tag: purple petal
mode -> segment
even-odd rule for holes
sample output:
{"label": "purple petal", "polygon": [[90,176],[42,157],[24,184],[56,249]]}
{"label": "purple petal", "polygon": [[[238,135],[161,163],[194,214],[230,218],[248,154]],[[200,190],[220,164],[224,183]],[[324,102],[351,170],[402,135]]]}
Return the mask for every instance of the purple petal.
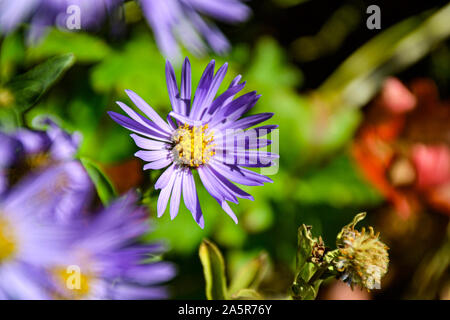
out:
{"label": "purple petal", "polygon": [[147,150],[163,150],[167,149],[168,144],[164,142],[158,141],[153,140],[141,137],[140,136],[135,134],[130,135],[135,142],[138,147]]}
{"label": "purple petal", "polygon": [[233,122],[228,123],[224,125],[219,125],[218,127],[222,129],[246,129],[251,127],[257,124],[265,121],[271,118],[274,114],[272,113],[260,113],[262,114],[258,114],[247,117]]}
{"label": "purple petal", "polygon": [[0,132],[0,168],[8,167],[17,159],[18,155],[24,151],[23,145],[16,139],[4,133]]}
{"label": "purple petal", "polygon": [[133,120],[127,117],[112,111],[109,111],[108,114],[115,122],[129,130],[140,134],[156,140],[160,140],[170,142],[170,137],[166,135],[161,134],[156,131],[144,126]]}
{"label": "purple petal", "polygon": [[162,129],[167,132],[171,132],[171,130],[168,124],[154,111],[152,107],[145,102],[141,97],[134,92],[130,90],[125,90],[125,91],[130,98],[137,107],[144,112],[145,116],[146,115]]}
{"label": "purple petal", "polygon": [[236,197],[252,200],[250,201],[254,201],[254,197],[239,188],[235,185],[233,184],[229,181],[222,175],[212,167],[208,166],[207,168],[216,179],[223,187],[225,189]]}
{"label": "purple petal", "polygon": [[192,96],[191,89],[191,67],[189,59],[188,60],[187,56],[184,62],[182,70],[181,87],[180,100],[181,98],[181,105],[182,107],[180,113],[184,115],[189,115],[191,100],[191,94]]}
{"label": "purple petal", "polygon": [[163,215],[166,209],[173,187],[177,175],[177,171],[175,173],[171,175],[170,179],[166,186],[161,190],[158,200],[157,205],[157,216],[160,217]]}
{"label": "purple petal", "polygon": [[124,275],[124,277],[138,283],[142,285],[152,285],[160,283],[167,281],[171,279],[175,276],[176,272],[175,268],[172,264],[163,262],[159,262],[151,264],[143,264],[134,266],[127,268],[126,272]]}
{"label": "purple petal", "polygon": [[244,81],[243,83],[232,86],[228,89],[216,99],[213,102],[208,110],[209,115],[210,114],[214,114],[217,109],[228,104],[230,102],[231,102],[235,95],[239,92],[245,87],[246,83]]}
{"label": "purple petal", "polygon": [[200,111],[200,119],[202,119],[205,114],[205,112],[211,105],[220,87],[227,72],[228,66],[226,62],[217,72],[213,79],[209,89],[204,99],[203,103],[203,107],[201,107],[202,111]]}
{"label": "purple petal", "polygon": [[141,150],[135,153],[135,156],[147,162],[151,162],[160,160],[165,159],[167,159],[169,155],[170,154],[168,150],[145,151]]}
{"label": "purple petal", "polygon": [[17,0],[13,2],[9,1],[0,1],[0,32],[10,32],[18,26],[22,22],[26,19],[28,15],[32,13],[35,9],[39,2],[40,1],[34,0]]}
{"label": "purple petal", "polygon": [[256,90],[245,94],[232,101],[227,105],[222,107],[213,117],[213,119],[210,124],[212,128],[221,122],[225,123],[229,121],[233,123],[235,119],[237,119],[252,108],[258,100],[260,96],[256,96]]}
{"label": "purple petal", "polygon": [[244,166],[270,163],[274,159],[278,159],[280,155],[272,153],[263,151],[251,150],[231,150],[225,149],[214,154],[214,158],[226,164],[233,165],[239,165]]}
{"label": "purple petal", "polygon": [[231,23],[235,23],[244,21],[249,18],[251,12],[249,8],[244,4],[237,0],[221,0],[217,1],[211,0],[190,0],[189,3],[198,11],[215,18],[223,21]]}
{"label": "purple petal", "polygon": [[215,161],[211,161],[209,165],[222,174],[226,178],[237,183],[245,185],[254,186],[260,186],[267,182],[273,182],[271,179],[257,173],[235,166],[227,165],[214,160]]}
{"label": "purple petal", "polygon": [[271,145],[272,141],[267,139],[258,139],[254,136],[250,135],[238,135],[234,136],[230,135],[229,136],[221,137],[214,140],[215,146],[215,150],[226,150],[232,148],[237,151],[243,151],[251,149],[259,149]]}
{"label": "purple petal", "polygon": [[174,185],[173,187],[172,194],[170,202],[170,216],[172,220],[177,216],[179,208],[183,179],[183,175],[181,170],[179,170],[175,179]]}
{"label": "purple petal", "polygon": [[163,159],[152,162],[145,165],[144,164],[143,170],[150,170],[148,169],[156,170],[161,169],[166,167],[173,162],[172,159],[168,158],[167,159]]}
{"label": "purple petal", "polygon": [[162,128],[159,127],[159,126],[152,122],[148,119],[137,113],[125,104],[119,101],[115,102],[120,106],[120,108],[124,111],[134,120],[140,124],[146,127],[159,133],[164,136],[170,136],[171,131],[166,131]]}
{"label": "purple petal", "polygon": [[179,93],[174,70],[172,66],[168,60],[166,62],[166,79],[169,96],[172,105],[172,109],[177,113],[181,113],[181,107],[179,101]]}
{"label": "purple petal", "polygon": [[226,201],[222,201],[221,206],[224,211],[231,217],[236,224],[238,224],[238,219],[234,212],[232,210],[229,205]]}
{"label": "purple petal", "polygon": [[192,120],[190,117],[184,116],[173,111],[172,110],[169,114],[170,116],[183,123],[193,126],[199,126],[204,124],[206,122],[204,122],[200,120]]}
{"label": "purple petal", "polygon": [[195,120],[199,120],[199,117],[203,110],[204,106],[204,102],[207,95],[213,79],[214,77],[214,72],[215,62],[213,59],[208,65],[205,70],[199,82],[195,95],[193,102],[192,107],[190,114],[190,117]]}
{"label": "purple petal", "polygon": [[236,197],[218,181],[218,179],[208,170],[206,166],[201,166],[197,170],[202,181],[207,191],[221,203],[224,200],[230,201],[234,203],[239,203]]}
{"label": "purple petal", "polygon": [[[213,24],[204,20],[195,10],[191,10],[190,11],[188,7],[185,11],[186,15],[190,22],[195,28],[194,29],[199,31],[200,34],[204,37],[211,48],[216,52],[220,54],[227,53],[230,49],[230,45],[227,39],[221,31]],[[186,45],[186,41],[182,42]]]}
{"label": "purple petal", "polygon": [[[220,190],[215,187],[215,178],[210,179],[212,178],[205,172],[204,167],[199,167],[198,171],[201,180],[207,190],[216,201],[220,204],[223,209],[235,222],[235,223],[239,223],[236,216],[227,203],[225,197],[229,197],[228,196],[223,194]],[[234,202],[237,203],[237,199],[236,201],[232,201]]]}
{"label": "purple petal", "polygon": [[169,168],[164,171],[156,182],[154,188],[158,190],[163,188],[166,187],[169,182],[171,178],[174,173],[174,170],[177,169],[177,166],[174,162]]}
{"label": "purple petal", "polygon": [[204,220],[197,193],[194,178],[192,172],[189,170],[184,170],[183,189],[183,196],[185,205],[192,214],[194,219],[199,225],[203,230],[204,226]]}
{"label": "purple petal", "polygon": [[114,284],[114,291],[109,292],[112,296],[103,297],[103,299],[126,300],[156,300],[167,299],[168,293],[166,288],[162,287],[145,287],[129,284],[122,283]]}
{"label": "purple petal", "polygon": [[[47,133],[43,131],[35,131],[23,129],[20,129],[14,132],[14,136],[23,146],[25,154],[34,154],[46,151],[50,147],[52,142],[49,137]],[[70,140],[70,136],[65,132],[66,137]],[[53,136],[51,140],[57,139],[57,136]],[[57,128],[61,131],[63,130]]]}

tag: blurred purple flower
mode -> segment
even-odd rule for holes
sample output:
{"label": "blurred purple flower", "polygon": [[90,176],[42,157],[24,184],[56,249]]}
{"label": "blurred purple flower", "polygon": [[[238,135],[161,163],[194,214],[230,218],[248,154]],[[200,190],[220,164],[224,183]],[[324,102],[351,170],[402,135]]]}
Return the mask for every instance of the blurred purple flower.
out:
{"label": "blurred purple flower", "polygon": [[[127,94],[134,103],[151,121],[134,111],[122,102],[117,102],[130,118],[114,112],[108,112],[112,119],[122,126],[141,135],[131,134],[138,147],[145,150],[137,152],[136,156],[147,162],[143,169],[161,169],[169,166],[155,184],[155,189],[162,189],[158,200],[157,209],[158,217],[162,216],[166,209],[170,197],[170,215],[172,219],[177,215],[182,192],[186,207],[191,211],[196,222],[203,228],[204,221],[195,186],[193,171],[197,171],[203,184],[207,190],[217,201],[231,218],[237,223],[237,218],[226,201],[238,203],[237,197],[253,200],[252,196],[234,185],[230,181],[249,186],[262,185],[273,180],[257,173],[241,167],[264,167],[271,166],[278,155],[253,149],[258,149],[269,145],[272,141],[265,139],[258,139],[278,127],[274,124],[243,131],[271,118],[273,113],[264,113],[241,118],[246,113],[253,108],[260,96],[251,91],[234,100],[236,94],[244,88],[245,83],[239,83],[241,76],[236,77],[226,91],[215,99],[215,97],[227,71],[227,64],[223,65],[214,76],[215,62],[213,61],[207,66],[199,83],[196,93],[192,100],[190,61],[186,58],[182,71],[181,85],[179,90],[172,65],[167,61],[166,70],[167,84],[173,111],[169,115],[166,122],[141,98],[134,92],[127,90]],[[175,124],[170,117],[176,120]]]}
{"label": "blurred purple flower", "polygon": [[73,159],[78,150],[81,139],[80,135],[76,133],[71,135],[65,132],[49,119],[44,119],[41,123],[48,126],[47,131],[37,131],[25,129],[19,129],[12,133],[0,133],[0,198],[4,196],[9,188],[29,174],[35,174],[47,169],[55,173],[55,183],[49,187],[48,192],[59,196],[53,198],[59,201],[53,201],[52,214],[59,220],[64,221],[69,219],[72,215],[80,213],[89,202],[93,190],[93,186],[86,172],[81,164]]}
{"label": "blurred purple flower", "polygon": [[46,276],[45,267],[53,264],[60,263],[65,250],[64,246],[66,234],[62,228],[51,219],[40,219],[52,209],[53,201],[48,201],[47,193],[47,187],[54,175],[43,175],[34,179],[24,180],[14,187],[0,201],[0,299],[50,299],[51,295],[46,289],[50,284],[50,278]]}
{"label": "blurred purple flower", "polygon": [[[148,217],[144,208],[135,206],[136,196],[132,194],[128,194],[112,204],[91,219],[77,222],[73,224],[72,237],[68,237],[68,249],[63,263],[50,269],[55,286],[53,286],[57,297],[76,299],[159,299],[167,297],[166,289],[159,284],[169,280],[175,275],[175,269],[172,264],[160,261],[150,263],[145,261],[164,251],[162,244],[138,244],[137,239],[149,231]],[[78,287],[68,289],[67,284],[76,285],[76,281],[71,282],[72,272],[79,272],[79,280]]]}
{"label": "blurred purple flower", "polygon": [[0,0],[0,33],[7,33],[13,31],[21,22],[30,21],[30,29],[28,33],[29,40],[34,41],[41,37],[47,28],[54,25],[67,29],[67,24],[68,18],[74,13],[70,10],[70,6],[76,5],[80,10],[80,29],[88,29],[99,28],[105,17],[115,8],[124,1],[122,0],[28,0]]}
{"label": "blurred purple flower", "polygon": [[167,0],[163,1],[157,0],[140,0],[143,12],[153,30],[157,42],[161,50],[166,57],[178,60],[180,57],[180,50],[178,44],[179,41],[191,52],[197,55],[203,55],[207,49],[205,42],[216,52],[222,54],[229,50],[229,42],[219,29],[214,25],[202,18],[202,15],[208,16],[223,22],[232,23],[242,22],[248,19],[251,13],[250,9],[240,0]]}
{"label": "blurred purple flower", "polygon": [[73,216],[70,224],[61,224],[47,215],[53,208],[53,203],[60,195],[51,192],[52,186],[58,179],[59,172],[50,168],[42,173],[25,179],[11,189],[0,203],[0,299],[138,299],[165,298],[167,291],[160,284],[172,278],[175,272],[174,268],[170,263],[145,261],[164,251],[160,244],[139,244],[138,239],[148,231],[149,227],[145,210],[134,205],[136,198],[132,193],[95,215]]}
{"label": "blurred purple flower", "polygon": [[[213,24],[204,19],[204,15],[228,23],[236,23],[246,21],[251,13],[250,9],[240,0],[136,0],[140,5],[147,20],[154,32],[156,40],[162,52],[168,57],[175,59],[180,58],[180,49],[177,42],[182,43],[188,50],[197,55],[203,55],[207,50],[207,46],[211,47],[216,53],[223,53],[229,50],[229,42],[219,29]],[[68,9],[72,5],[78,6],[81,19],[80,28],[84,30],[99,28],[106,17],[112,15],[123,4],[124,0],[12,0],[0,0],[0,33],[7,33],[14,29],[22,22],[30,21],[30,29],[28,33],[29,40],[34,41],[40,38],[48,27],[55,25],[62,28],[67,29],[67,23],[72,14]]]}

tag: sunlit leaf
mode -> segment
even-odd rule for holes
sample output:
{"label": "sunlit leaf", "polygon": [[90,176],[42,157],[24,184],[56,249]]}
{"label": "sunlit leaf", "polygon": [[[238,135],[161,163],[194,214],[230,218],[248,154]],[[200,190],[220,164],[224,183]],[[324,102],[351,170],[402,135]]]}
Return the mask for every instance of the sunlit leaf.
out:
{"label": "sunlit leaf", "polygon": [[227,290],[226,283],[225,266],[223,257],[220,251],[214,244],[207,240],[203,240],[202,244],[200,246],[199,253],[203,268],[206,285],[206,295],[207,299],[212,300],[227,300]]}
{"label": "sunlit leaf", "polygon": [[[296,268],[297,272],[301,273],[306,264],[307,264],[312,252],[313,240],[312,235],[310,229],[312,228],[303,224],[298,230],[298,248],[296,260]],[[309,277],[304,277],[304,281],[309,281]]]}

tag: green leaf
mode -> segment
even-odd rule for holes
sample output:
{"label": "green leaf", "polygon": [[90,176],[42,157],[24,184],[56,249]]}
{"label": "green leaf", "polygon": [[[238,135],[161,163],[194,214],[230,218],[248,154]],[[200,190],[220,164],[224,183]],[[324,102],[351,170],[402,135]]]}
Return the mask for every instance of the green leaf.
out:
{"label": "green leaf", "polygon": [[117,195],[115,190],[112,184],[105,174],[101,170],[94,162],[89,159],[85,158],[81,158],[80,160],[88,173],[95,186],[100,199],[104,205],[109,204]]}
{"label": "green leaf", "polygon": [[[305,265],[307,264],[312,252],[312,248],[314,243],[311,232],[311,227],[303,224],[298,230],[298,248],[296,260],[296,267],[297,273],[304,269]],[[304,280],[309,281],[309,278]]]}
{"label": "green leaf", "polygon": [[323,281],[321,280],[315,281],[313,285],[301,279],[297,279],[296,283],[292,286],[292,295],[293,299],[298,300],[313,300],[317,297],[318,291],[320,286]]}
{"label": "green leaf", "polygon": [[205,239],[200,246],[199,253],[201,261],[203,268],[206,285],[206,296],[208,300],[227,300],[227,291],[225,270],[225,266],[223,257],[219,249],[211,242]]}
{"label": "green leaf", "polygon": [[4,86],[11,90],[15,98],[15,107],[18,112],[23,112],[31,108],[39,99],[60,77],[63,73],[73,65],[75,60],[73,54],[65,54],[50,59],[43,63],[38,65],[29,71],[21,75],[15,77]]}
{"label": "green leaf", "polygon": [[244,289],[257,288],[264,276],[268,269],[268,257],[266,253],[261,253],[259,256],[249,262],[241,268],[231,282],[229,290],[229,294],[233,295]]}

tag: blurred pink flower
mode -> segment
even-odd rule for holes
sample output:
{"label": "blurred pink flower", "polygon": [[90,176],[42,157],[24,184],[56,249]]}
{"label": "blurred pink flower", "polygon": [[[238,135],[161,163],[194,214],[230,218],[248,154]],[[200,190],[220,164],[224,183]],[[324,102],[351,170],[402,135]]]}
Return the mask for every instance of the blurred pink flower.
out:
{"label": "blurred pink flower", "polygon": [[400,114],[411,110],[415,108],[417,101],[416,97],[403,85],[401,81],[396,78],[391,77],[386,80],[383,86],[380,99],[381,104],[388,110],[394,113]]}
{"label": "blurred pink flower", "polygon": [[412,147],[411,155],[416,171],[417,179],[416,184],[419,189],[426,189],[439,186],[450,182],[450,149],[445,145],[429,146],[422,144],[417,144]]}

